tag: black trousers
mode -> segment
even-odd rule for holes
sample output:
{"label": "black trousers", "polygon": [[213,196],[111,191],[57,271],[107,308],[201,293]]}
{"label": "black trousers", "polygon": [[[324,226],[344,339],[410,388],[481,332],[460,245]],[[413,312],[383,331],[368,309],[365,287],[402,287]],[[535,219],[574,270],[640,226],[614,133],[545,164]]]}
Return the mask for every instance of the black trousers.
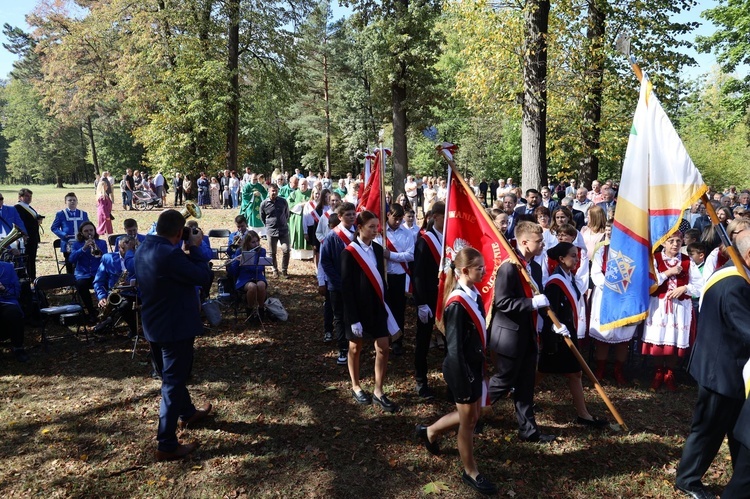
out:
{"label": "black trousers", "polygon": [[701,479],[717,454],[726,434],[728,442],[732,463],[736,463],[739,450],[741,445],[734,437],[733,431],[744,401],[739,399],[727,397],[699,385],[698,398],[693,414],[690,433],[685,442],[681,459],[677,469],[676,482],[679,487],[688,488],[701,486]]}
{"label": "black trousers", "polygon": [[0,336],[3,339],[10,339],[13,348],[23,348],[24,321],[22,309],[18,305],[11,303],[0,303],[0,323],[2,324]]}
{"label": "black trousers", "polygon": [[415,378],[417,385],[428,385],[428,380],[427,376],[428,370],[428,364],[427,360],[430,342],[434,326],[434,317],[431,317],[427,323],[422,323],[417,317],[415,344]]}
{"label": "black trousers", "polygon": [[349,343],[345,333],[343,297],[341,291],[333,291],[329,290],[329,294],[333,315],[333,325],[334,335],[337,341],[339,350],[344,351],[348,351]]}
{"label": "black trousers", "polygon": [[[404,333],[404,320],[406,304],[405,288],[406,274],[386,274],[387,284],[385,299],[402,333]],[[395,343],[402,345],[403,341],[403,334]]]}
{"label": "black trousers", "polygon": [[183,190],[180,186],[180,188],[175,188],[174,197],[174,206],[182,205],[183,203]]}
{"label": "black trousers", "polygon": [[93,277],[87,277],[89,278],[77,279],[76,282],[76,288],[83,304],[91,317],[98,316],[97,311],[94,306],[92,296],[90,290],[93,289]]}
{"label": "black trousers", "polygon": [[330,293],[326,287],[325,300],[323,305],[324,313],[323,312],[324,320],[324,332],[333,332],[333,311],[331,303]]}
{"label": "black trousers", "polygon": [[507,396],[511,389],[514,389],[513,393],[515,412],[517,418],[519,437],[525,439],[533,436],[538,430],[533,410],[533,398],[536,372],[537,348],[532,343],[522,357],[515,358],[509,357],[496,353],[494,364],[496,373],[490,378],[488,391],[490,399],[493,404],[498,400]]}
{"label": "black trousers", "polygon": [[723,492],[722,498],[729,499],[750,498],[750,449],[742,444],[740,444],[738,449],[737,458],[733,464],[733,475]]}
{"label": "black trousers", "polygon": [[25,247],[26,259],[26,269],[28,278],[33,282],[36,278],[36,261],[38,249],[38,242],[28,242]]}

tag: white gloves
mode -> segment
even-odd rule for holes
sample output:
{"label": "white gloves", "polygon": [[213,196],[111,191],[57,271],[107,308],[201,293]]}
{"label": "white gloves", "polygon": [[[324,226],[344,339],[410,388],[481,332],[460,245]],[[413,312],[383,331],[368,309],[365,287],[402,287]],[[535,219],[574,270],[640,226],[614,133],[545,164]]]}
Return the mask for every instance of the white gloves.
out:
{"label": "white gloves", "polygon": [[570,337],[570,333],[567,327],[563,324],[562,323],[560,327],[558,327],[553,324],[553,328],[554,332],[562,336],[566,337]]}
{"label": "white gloves", "polygon": [[549,307],[550,303],[547,297],[543,294],[539,294],[532,297],[532,305],[535,310],[540,308]]}
{"label": "white gloves", "polygon": [[357,337],[361,338],[363,334],[363,330],[362,326],[360,322],[354,324],[352,324],[351,327],[353,335]]}
{"label": "white gloves", "polygon": [[434,315],[428,305],[419,305],[418,308],[418,315],[419,321],[425,324],[430,320],[428,319]]}

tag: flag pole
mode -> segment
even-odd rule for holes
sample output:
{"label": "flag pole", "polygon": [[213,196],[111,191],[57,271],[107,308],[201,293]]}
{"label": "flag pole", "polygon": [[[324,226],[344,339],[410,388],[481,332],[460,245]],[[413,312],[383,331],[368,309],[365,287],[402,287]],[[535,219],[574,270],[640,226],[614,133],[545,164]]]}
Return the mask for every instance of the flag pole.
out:
{"label": "flag pole", "polygon": [[[605,403],[615,419],[622,429],[627,431],[627,426],[619,413],[605,392],[603,388],[574,344],[569,337],[564,337],[566,344],[577,359],[583,370],[591,380],[597,392]],[[535,282],[518,259],[515,251],[499,231],[485,210],[480,210],[483,216],[488,223],[495,235],[508,252],[510,261],[515,265],[523,277],[530,285],[535,294],[541,294]],[[438,146],[439,151],[450,165],[453,178],[460,183],[471,197],[475,197],[473,190],[469,189],[465,181],[460,173],[456,168],[455,163],[446,150],[442,146]],[[548,316],[556,327],[561,327],[561,323],[554,312],[547,307]]]}
{"label": "flag pole", "polygon": [[[705,193],[700,197],[705,206],[713,225],[718,228],[719,235],[727,253],[742,277],[750,284],[750,278],[747,273],[745,267],[744,262],[733,245],[731,238],[726,232],[724,227],[719,220],[715,210],[707,195]],[[625,54],[628,58],[632,69],[639,82],[643,81],[643,73],[633,56],[629,54]]]}

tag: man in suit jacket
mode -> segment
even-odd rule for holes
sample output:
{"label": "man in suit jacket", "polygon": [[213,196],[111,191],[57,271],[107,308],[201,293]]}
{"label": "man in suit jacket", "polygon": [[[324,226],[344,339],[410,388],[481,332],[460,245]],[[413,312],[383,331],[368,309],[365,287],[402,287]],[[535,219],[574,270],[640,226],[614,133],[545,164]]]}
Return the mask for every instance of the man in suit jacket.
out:
{"label": "man in suit jacket", "polygon": [[732,498],[746,496],[750,488],[750,397],[744,401],[743,406],[734,428],[734,438],[739,442],[737,458],[733,463],[733,474],[723,493],[723,497]]}
{"label": "man in suit jacket", "polygon": [[152,355],[157,368],[162,374],[162,396],[157,437],[158,445],[156,456],[157,461],[180,459],[195,450],[198,444],[194,442],[184,445],[177,440],[176,431],[179,419],[182,426],[193,424],[206,417],[213,407],[209,403],[200,409],[195,409],[186,386],[193,362],[193,345],[195,337],[201,333],[203,328],[200,312],[200,305],[196,287],[210,285],[213,276],[201,247],[203,235],[199,228],[191,232],[188,240],[189,255],[185,254],[179,246],[186,221],[177,210],[165,210],[157,219],[156,234],[148,235],[135,254],[135,265],[142,302],[141,310],[144,335],[151,345]]}
{"label": "man in suit jacket", "polygon": [[540,191],[541,195],[541,205],[549,209],[551,214],[558,206],[558,201],[551,198],[551,189],[547,186],[543,186]]}
{"label": "man in suit jacket", "polygon": [[614,189],[606,185],[602,187],[602,191],[604,200],[596,205],[599,206],[604,210],[606,215],[608,219],[614,217],[614,213],[616,206],[616,201],[614,197]]}
{"label": "man in suit jacket", "polygon": [[[556,438],[551,435],[545,435],[540,432],[534,417],[533,402],[537,352],[536,339],[536,312],[539,308],[549,306],[549,302],[543,294],[533,296],[532,290],[514,264],[506,260],[498,269],[495,287],[492,319],[488,347],[495,352],[495,373],[489,381],[489,395],[492,403],[511,394],[514,398],[515,410],[519,426],[519,438],[525,441],[549,443]],[[518,222],[515,232],[520,259],[540,290],[543,270],[532,258],[541,254],[544,247],[542,229],[538,224],[526,221]]]}
{"label": "man in suit jacket", "polygon": [[534,210],[540,205],[541,199],[541,195],[539,191],[535,189],[531,188],[526,190],[526,205],[515,208],[514,212],[516,216],[528,215],[533,216]]}
{"label": "man in suit jacket", "polygon": [[16,208],[12,206],[4,206],[4,197],[2,193],[0,193],[0,238],[1,238],[9,234],[13,229],[13,225],[17,225],[24,234],[28,234],[27,230]]}
{"label": "man in suit jacket", "polygon": [[21,188],[18,194],[18,202],[15,206],[16,211],[26,227],[28,239],[25,246],[26,258],[26,269],[28,277],[32,282],[36,277],[36,260],[38,248],[40,241],[40,224],[44,217],[40,215],[30,206],[33,194],[31,190],[27,188]]}
{"label": "man in suit jacket", "polygon": [[[715,497],[705,489],[701,480],[717,453],[726,434],[733,463],[737,462],[741,444],[735,437],[733,430],[745,400],[745,387],[741,370],[750,356],[750,286],[730,261],[721,269],[713,274],[703,288],[696,338],[688,369],[698,384],[698,400],[694,411],[690,434],[686,440],[676,477],[676,487],[694,498]],[[750,268],[750,231],[746,230],[737,235],[735,242],[737,250],[746,266]]]}

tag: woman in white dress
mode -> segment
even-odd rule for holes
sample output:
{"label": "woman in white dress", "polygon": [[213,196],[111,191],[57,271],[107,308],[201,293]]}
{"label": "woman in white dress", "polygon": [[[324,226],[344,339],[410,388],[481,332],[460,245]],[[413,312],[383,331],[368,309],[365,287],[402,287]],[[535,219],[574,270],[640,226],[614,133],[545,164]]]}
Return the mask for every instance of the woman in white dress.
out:
{"label": "woman in white dress", "polygon": [[645,323],[643,338],[642,354],[655,356],[656,371],[651,387],[655,391],[663,384],[671,391],[676,390],[674,371],[678,358],[687,356],[694,335],[693,312],[691,296],[700,296],[703,283],[703,278],[699,269],[690,257],[681,254],[680,250],[683,242],[683,234],[677,230],[663,243],[663,249],[654,254],[654,267],[656,274],[658,288],[651,294],[648,317]]}
{"label": "woman in white dress", "polygon": [[424,187],[423,192],[424,203],[423,210],[424,213],[428,213],[437,199],[437,192],[435,188],[432,180],[429,180],[426,186]]}

